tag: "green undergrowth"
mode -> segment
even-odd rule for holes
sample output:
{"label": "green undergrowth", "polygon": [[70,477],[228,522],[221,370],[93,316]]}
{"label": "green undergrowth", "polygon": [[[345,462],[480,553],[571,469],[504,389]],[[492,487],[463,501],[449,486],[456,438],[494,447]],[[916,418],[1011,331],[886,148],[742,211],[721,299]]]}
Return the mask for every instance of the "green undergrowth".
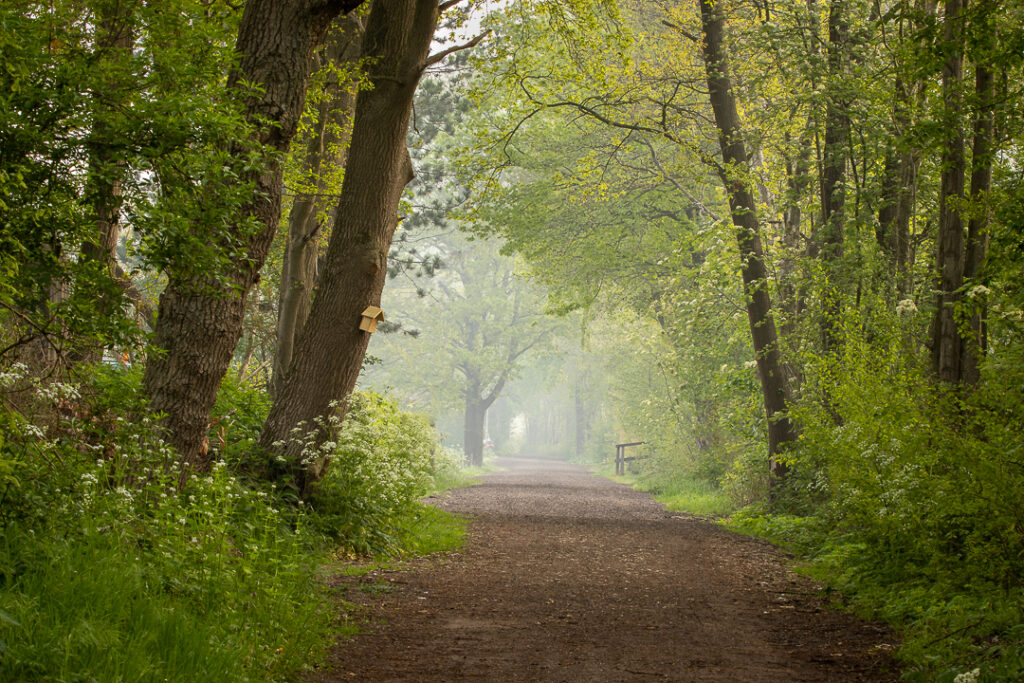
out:
{"label": "green undergrowth", "polygon": [[624,475],[614,475],[614,464],[601,464],[597,470],[601,475],[618,482],[626,484],[637,490],[650,493],[654,499],[663,504],[670,511],[710,517],[720,517],[728,514],[736,507],[718,484],[704,480],[684,472],[676,472],[672,474],[644,472],[636,473],[628,472]]}
{"label": "green undergrowth", "polygon": [[756,504],[732,515],[731,528],[786,544],[804,560],[807,572],[824,582],[852,611],[893,624],[902,642],[897,654],[908,681],[1024,681],[1024,468],[1020,459],[1024,407],[1018,391],[1024,384],[1024,356],[1011,354],[986,366],[984,381],[971,393],[936,386],[927,369],[908,362],[899,352],[901,331],[876,328],[872,340],[851,331],[841,357],[819,360],[804,386],[805,399],[792,410],[803,430],[796,447],[787,455],[788,475],[775,491],[772,515]]}
{"label": "green undergrowth", "polygon": [[183,477],[139,398],[137,372],[101,369],[74,386],[34,380],[23,367],[0,373],[0,627],[0,681],[291,681],[300,671],[317,663],[338,634],[352,631],[357,624],[332,595],[325,577],[339,554],[397,558],[455,549],[463,542],[464,521],[416,499],[458,478],[454,454],[441,452],[426,420],[400,412],[389,399],[369,394],[354,402],[351,423],[339,440],[335,466],[314,497],[301,503],[286,487],[249,479],[234,465],[251,450],[268,403],[259,390],[227,385],[217,407],[214,466],[206,474]]}
{"label": "green undergrowth", "polygon": [[431,493],[437,493],[452,489],[475,485],[481,475],[496,471],[500,468],[486,461],[483,466],[466,467],[456,466],[442,468],[434,477]]}
{"label": "green undergrowth", "polygon": [[1024,590],[991,582],[962,565],[936,566],[909,556],[913,551],[894,541],[891,547],[881,551],[852,534],[843,539],[821,516],[769,515],[753,507],[736,512],[724,524],[732,530],[768,540],[797,554],[802,559],[796,570],[823,583],[837,606],[869,619],[884,621],[894,626],[900,641],[897,658],[904,668],[904,679],[917,682],[970,683],[977,681],[1018,681],[1024,679]]}

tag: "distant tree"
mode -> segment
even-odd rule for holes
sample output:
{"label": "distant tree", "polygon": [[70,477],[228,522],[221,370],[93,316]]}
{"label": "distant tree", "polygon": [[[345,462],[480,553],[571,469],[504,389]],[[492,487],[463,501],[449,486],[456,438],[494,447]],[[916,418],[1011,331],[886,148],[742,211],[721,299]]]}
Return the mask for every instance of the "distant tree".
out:
{"label": "distant tree", "polygon": [[444,267],[427,284],[396,289],[385,301],[404,327],[416,329],[416,335],[398,335],[382,341],[377,352],[383,362],[372,374],[375,381],[393,382],[413,398],[427,399],[433,412],[446,412],[458,406],[463,416],[463,446],[468,464],[481,465],[487,412],[503,394],[528,357],[547,348],[563,322],[545,315],[546,299],[535,285],[517,276],[512,258],[501,255],[496,241],[467,241],[455,234],[434,241]]}

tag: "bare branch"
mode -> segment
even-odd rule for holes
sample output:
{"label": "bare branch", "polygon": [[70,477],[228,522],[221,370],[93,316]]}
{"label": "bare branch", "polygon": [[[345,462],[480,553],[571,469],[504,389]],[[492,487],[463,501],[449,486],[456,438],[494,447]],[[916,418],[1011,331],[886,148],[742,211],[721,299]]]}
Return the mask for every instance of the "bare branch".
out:
{"label": "bare branch", "polygon": [[666,20],[661,20],[663,25],[676,31],[684,37],[698,45],[701,45],[701,40],[697,37],[680,26]]}
{"label": "bare branch", "polygon": [[441,61],[451,54],[460,51],[474,47],[484,38],[490,34],[491,30],[489,29],[465,43],[451,47],[443,51],[430,56],[427,58],[425,66],[429,67]]}

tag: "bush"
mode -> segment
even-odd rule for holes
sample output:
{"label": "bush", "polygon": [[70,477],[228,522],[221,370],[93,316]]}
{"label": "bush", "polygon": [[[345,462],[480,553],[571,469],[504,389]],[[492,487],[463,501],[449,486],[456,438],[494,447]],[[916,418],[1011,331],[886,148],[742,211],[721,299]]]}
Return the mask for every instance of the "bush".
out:
{"label": "bush", "polygon": [[904,349],[906,341],[900,320],[879,318],[864,325],[848,325],[842,358],[816,362],[795,414],[803,429],[785,487],[775,495],[775,515],[764,516],[751,512],[734,520],[741,529],[783,540],[814,559],[813,571],[851,599],[853,606],[895,623],[905,634],[901,655],[909,665],[909,672],[926,680],[951,680],[959,672],[979,667],[981,680],[1020,680],[1023,648],[1019,626],[1024,617],[1024,469],[1018,456],[1024,412],[1017,397],[1024,378],[1018,366],[991,368],[981,391],[957,392],[937,387],[925,368],[916,366]]}
{"label": "bush", "polygon": [[462,527],[440,511],[424,509],[413,501],[429,486],[433,432],[424,419],[399,412],[392,402],[378,396],[359,397],[338,447],[338,461],[317,498],[324,509],[314,513],[295,506],[272,486],[236,477],[231,463],[241,461],[256,438],[268,404],[260,391],[229,383],[218,402],[212,440],[218,456],[211,472],[182,481],[175,460],[141,398],[138,371],[97,367],[77,386],[33,379],[23,365],[0,374],[0,530],[0,681],[95,680],[226,681],[283,680],[312,663],[330,642],[333,607],[318,573],[336,542],[368,550],[401,547],[424,552],[457,545]]}
{"label": "bush", "polygon": [[182,488],[173,456],[140,403],[136,372],[99,368],[81,388],[32,380],[18,367],[6,375],[8,399],[3,414],[3,459],[6,481],[0,566],[0,632],[5,653],[0,659],[0,678],[7,680],[168,680],[172,681],[278,679],[303,666],[324,644],[330,618],[316,571],[325,551],[322,539],[282,512],[272,497],[245,487],[220,461],[209,475],[193,478]]}
{"label": "bush", "polygon": [[331,464],[324,479],[318,485],[311,500],[318,528],[361,554],[398,551],[395,535],[400,520],[411,511],[417,499],[426,494],[431,486],[438,445],[437,435],[427,418],[401,411],[394,400],[374,393],[355,393],[350,402],[349,411],[338,437]]}

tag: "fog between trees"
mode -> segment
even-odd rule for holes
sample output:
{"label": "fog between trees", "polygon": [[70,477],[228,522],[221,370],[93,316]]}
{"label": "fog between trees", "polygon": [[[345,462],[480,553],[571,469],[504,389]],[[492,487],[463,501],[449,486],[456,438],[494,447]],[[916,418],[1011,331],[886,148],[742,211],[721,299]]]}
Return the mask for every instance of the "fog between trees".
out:
{"label": "fog between trees", "polygon": [[[1018,1],[667,2],[554,0],[493,3],[417,1],[100,2],[7,4],[2,11],[0,129],[0,362],[3,366],[3,520],[22,567],[37,529],[56,540],[75,516],[104,523],[82,488],[119,496],[115,516],[158,519],[159,501],[198,486],[214,500],[236,485],[283,492],[271,516],[313,505],[353,549],[388,546],[424,482],[459,460],[480,466],[489,452],[569,458],[602,466],[620,442],[644,440],[639,483],[698,511],[730,515],[734,527],[787,541],[857,604],[907,629],[903,657],[925,675],[952,678],[968,662],[993,679],[1021,674],[1024,479],[1020,459],[1023,383],[1021,32],[1024,8]],[[368,307],[383,308],[385,322],[371,334],[359,326]]]}

